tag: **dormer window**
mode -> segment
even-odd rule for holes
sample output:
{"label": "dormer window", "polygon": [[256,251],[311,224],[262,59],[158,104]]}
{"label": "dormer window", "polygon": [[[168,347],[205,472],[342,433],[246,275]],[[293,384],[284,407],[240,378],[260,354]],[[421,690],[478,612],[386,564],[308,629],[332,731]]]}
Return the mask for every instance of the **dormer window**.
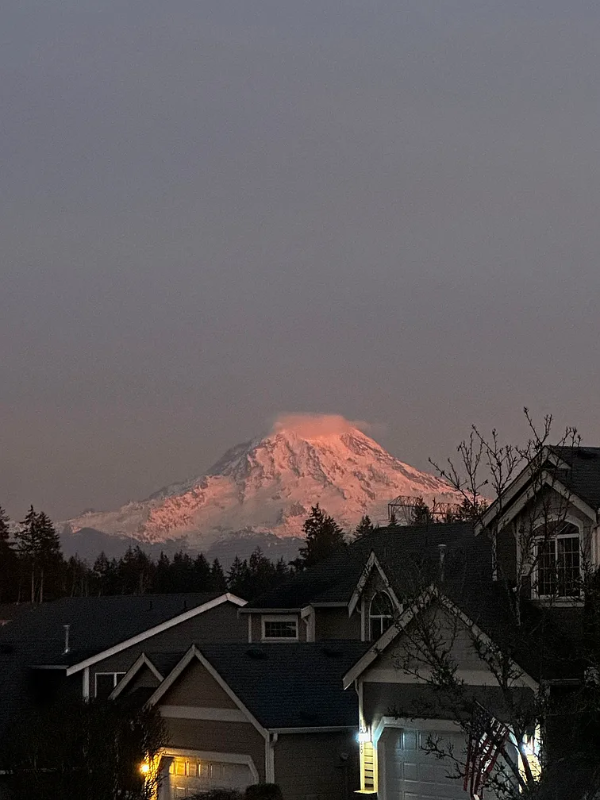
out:
{"label": "dormer window", "polygon": [[551,523],[551,529],[545,528],[542,536],[538,538],[536,548],[536,593],[538,597],[563,599],[580,597],[581,591],[581,545],[579,529],[576,525],[568,522]]}
{"label": "dormer window", "polygon": [[386,592],[377,592],[372,599],[369,608],[369,637],[371,641],[376,640],[391,626],[393,619],[393,608],[391,600],[389,596]]}
{"label": "dormer window", "polygon": [[288,615],[275,615],[262,618],[262,641],[298,641],[298,620],[296,616]]}

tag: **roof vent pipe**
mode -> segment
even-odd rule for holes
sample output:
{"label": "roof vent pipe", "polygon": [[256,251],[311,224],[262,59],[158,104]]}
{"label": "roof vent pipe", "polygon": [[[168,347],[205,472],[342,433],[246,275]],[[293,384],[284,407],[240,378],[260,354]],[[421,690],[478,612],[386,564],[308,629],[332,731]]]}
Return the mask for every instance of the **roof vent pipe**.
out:
{"label": "roof vent pipe", "polygon": [[446,554],[447,546],[446,544],[438,544],[439,556],[439,578],[441,583],[443,583],[445,579],[445,558]]}
{"label": "roof vent pipe", "polygon": [[64,649],[63,653],[66,654],[70,652],[69,639],[70,625],[68,624],[64,624],[65,637],[64,640]]}

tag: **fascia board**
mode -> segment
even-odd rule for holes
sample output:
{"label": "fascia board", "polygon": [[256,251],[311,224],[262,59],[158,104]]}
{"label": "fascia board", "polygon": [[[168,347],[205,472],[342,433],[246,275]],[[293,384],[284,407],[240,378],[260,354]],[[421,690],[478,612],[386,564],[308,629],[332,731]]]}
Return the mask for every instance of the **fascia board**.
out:
{"label": "fascia board", "polygon": [[67,675],[70,676],[96,663],[114,655],[157,634],[161,633],[220,605],[226,602],[230,602],[240,607],[246,604],[244,600],[230,593],[225,593],[201,605],[197,606],[121,642],[82,661],[67,667]]}
{"label": "fascia board", "polygon": [[[503,494],[502,499],[503,507],[507,508],[514,499],[526,486],[531,477],[533,465],[528,463],[506,490]],[[475,535],[478,535],[489,526],[501,511],[498,507],[501,503],[497,498],[484,513],[481,520],[475,524]],[[556,467],[566,469],[568,469],[568,465],[546,446],[543,451],[541,463],[549,461]]]}
{"label": "fascia board", "polygon": [[195,645],[192,646],[179,663],[166,678],[149,699],[146,704],[148,706],[155,706],[182,674],[189,664],[196,658],[226,693],[230,698],[246,716],[251,723],[264,738],[268,740],[269,732],[258,721],[218,672]]}
{"label": "fascia board", "polygon": [[119,682],[109,697],[109,699],[116,699],[143,667],[147,667],[153,674],[159,682],[163,682],[163,676],[148,657],[147,657],[145,653],[142,653]]}

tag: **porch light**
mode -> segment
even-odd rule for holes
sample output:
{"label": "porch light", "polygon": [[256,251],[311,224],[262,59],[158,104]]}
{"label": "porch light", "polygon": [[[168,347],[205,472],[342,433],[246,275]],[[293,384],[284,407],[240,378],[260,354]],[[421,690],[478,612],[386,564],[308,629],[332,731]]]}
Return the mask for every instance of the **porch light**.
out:
{"label": "porch light", "polygon": [[357,742],[364,743],[371,742],[371,734],[369,729],[362,729],[358,731],[357,736]]}
{"label": "porch light", "polygon": [[149,763],[148,762],[144,762],[140,765],[139,770],[142,775],[146,775],[149,773],[150,767]]}

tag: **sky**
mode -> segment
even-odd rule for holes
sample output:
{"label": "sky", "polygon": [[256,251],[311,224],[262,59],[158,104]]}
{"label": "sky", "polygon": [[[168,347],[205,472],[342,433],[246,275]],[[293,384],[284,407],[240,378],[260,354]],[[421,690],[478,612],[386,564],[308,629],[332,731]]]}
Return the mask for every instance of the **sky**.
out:
{"label": "sky", "polygon": [[373,423],[379,441],[397,457],[420,468],[452,454],[473,423],[517,441],[525,434],[521,408],[555,415],[556,429],[575,424],[588,444],[600,445],[598,344],[600,337],[600,224],[600,6],[590,0],[301,0],[21,0],[0,10],[0,503],[18,520],[31,502],[59,521],[88,508],[109,509],[208,468],[228,447],[265,431],[280,413],[324,412]]}

